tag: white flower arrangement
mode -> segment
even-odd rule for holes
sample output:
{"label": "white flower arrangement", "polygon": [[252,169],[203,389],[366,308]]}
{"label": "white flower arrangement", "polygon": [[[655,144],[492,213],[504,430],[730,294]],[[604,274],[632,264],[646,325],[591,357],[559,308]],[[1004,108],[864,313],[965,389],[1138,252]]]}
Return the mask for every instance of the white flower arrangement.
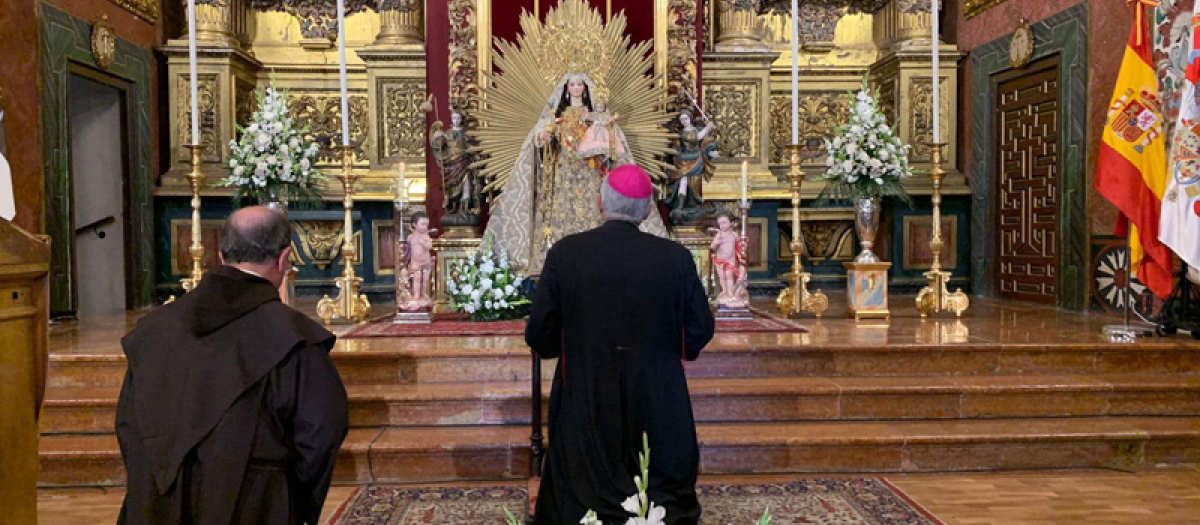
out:
{"label": "white flower arrangement", "polygon": [[[635,475],[633,480],[638,492],[622,502],[622,508],[633,516],[627,519],[624,525],[664,525],[666,516],[666,509],[656,505],[648,499],[647,491],[649,483],[649,463],[650,451],[647,434],[643,432],[643,451],[639,453],[640,475]],[[604,525],[594,510],[589,510],[580,521],[580,525]],[[506,508],[504,509],[507,525],[521,525],[520,521]],[[769,510],[765,510],[755,525],[769,525],[771,520]]]}
{"label": "white flower arrangement", "polygon": [[480,249],[472,251],[466,258],[452,264],[446,286],[452,307],[468,314],[473,321],[490,321],[522,318],[530,301],[519,289],[524,280],[510,265],[507,255],[502,251],[497,255],[492,252],[490,237]]}
{"label": "white flower arrangement", "polygon": [[825,141],[827,153],[825,173],[817,177],[829,183],[821,196],[827,199],[846,200],[892,196],[910,200],[901,181],[913,174],[907,158],[912,147],[901,142],[893,125],[889,126],[877,103],[878,90],[870,90],[865,77],[859,92],[850,95],[852,108],[849,122],[838,129],[834,139]]}
{"label": "white flower arrangement", "polygon": [[320,200],[319,185],[325,178],[314,168],[315,160],[318,154],[318,144],[306,138],[307,128],[298,127],[287,111],[287,92],[276,90],[273,85],[262,92],[256,92],[258,107],[247,127],[238,127],[240,138],[230,142],[229,177],[219,182],[221,186],[236,188],[235,200],[250,197],[265,203],[282,189],[299,200]]}

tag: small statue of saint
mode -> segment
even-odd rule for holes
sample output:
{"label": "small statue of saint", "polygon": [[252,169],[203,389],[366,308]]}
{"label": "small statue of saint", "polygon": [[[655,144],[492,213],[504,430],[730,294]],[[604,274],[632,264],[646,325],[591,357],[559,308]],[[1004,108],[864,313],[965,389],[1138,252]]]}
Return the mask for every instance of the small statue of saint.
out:
{"label": "small statue of saint", "polygon": [[710,120],[701,129],[695,126],[691,112],[684,108],[678,116],[676,153],[674,159],[675,170],[669,176],[664,201],[670,209],[670,217],[673,224],[691,224],[707,215],[709,210],[702,207],[701,184],[711,179],[715,170],[713,159],[718,156],[716,145],[712,135],[716,125]]}
{"label": "small statue of saint", "polygon": [[410,282],[411,297],[399,308],[404,311],[416,311],[432,307],[432,301],[430,289],[431,277],[433,269],[433,243],[430,235],[429,218],[424,212],[416,212],[412,218],[412,230],[405,240],[407,256],[407,261],[401,261],[405,264]]}
{"label": "small statue of saint", "polygon": [[733,220],[729,213],[723,212],[718,215],[717,222],[718,228],[709,230],[715,234],[710,247],[712,254],[712,262],[720,289],[716,301],[717,308],[739,309],[748,307],[749,302],[748,292],[746,288],[746,255],[744,239],[733,228]]}
{"label": "small statue of saint", "polygon": [[442,219],[443,225],[454,225],[473,226],[479,224],[480,192],[479,181],[471,166],[475,157],[468,152],[470,143],[464,127],[464,115],[459,111],[454,109],[451,113],[451,128],[445,131],[440,120],[433,124],[430,139],[430,147],[442,174],[446,214]]}

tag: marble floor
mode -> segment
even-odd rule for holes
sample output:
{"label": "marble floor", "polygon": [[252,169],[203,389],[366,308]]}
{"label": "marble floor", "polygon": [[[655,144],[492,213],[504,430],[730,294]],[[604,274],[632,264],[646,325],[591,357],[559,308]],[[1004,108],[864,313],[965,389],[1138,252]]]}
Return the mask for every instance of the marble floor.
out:
{"label": "marble floor", "polygon": [[[886,476],[890,481],[948,525],[1175,525],[1200,524],[1200,471],[1192,468],[1134,473],[1103,471],[979,473],[963,474],[911,474]],[[72,488],[39,490],[39,525],[86,525],[115,523],[124,492],[121,488]],[[796,479],[778,476],[711,476],[701,478],[701,483],[760,483]],[[355,487],[337,486],[330,491],[322,521],[323,525],[334,510],[353,494]]]}

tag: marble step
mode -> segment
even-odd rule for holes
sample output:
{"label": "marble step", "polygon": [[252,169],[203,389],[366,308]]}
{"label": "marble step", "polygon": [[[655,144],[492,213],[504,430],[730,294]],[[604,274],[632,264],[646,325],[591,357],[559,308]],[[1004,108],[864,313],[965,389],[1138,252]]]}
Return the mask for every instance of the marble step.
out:
{"label": "marble step", "polygon": [[[898,344],[890,346],[886,343],[818,344],[804,338],[809,334],[722,334],[706,349],[699,360],[687,364],[688,377],[903,376],[1130,374],[1171,374],[1200,375],[1200,349],[1180,339],[1152,340],[1135,346],[1098,343],[1012,343]],[[339,342],[332,355],[347,384],[391,384],[524,381],[531,376],[531,356],[521,339],[514,337],[461,338],[354,340]],[[121,384],[125,368],[124,356],[118,353],[51,354],[49,387],[115,387]],[[542,361],[543,377],[551,377],[554,361]]]}
{"label": "marble step", "polygon": [[[1101,376],[811,377],[771,378],[697,378],[689,381],[696,421],[706,423],[823,420],[929,419],[1094,416],[1200,416],[1200,376],[1107,375]],[[353,427],[526,424],[530,421],[529,384],[522,382],[348,385]],[[119,388],[58,388],[48,390],[41,421],[42,433],[112,433]],[[545,383],[542,392],[548,396],[549,384]]]}
{"label": "marble step", "polygon": [[[698,424],[702,474],[844,472],[904,472],[1097,468],[1132,469],[1200,463],[1200,417],[1106,417],[1092,418],[924,421]],[[460,481],[526,477],[530,460],[527,427],[511,426],[354,429],[342,448],[334,480],[347,483]],[[60,435],[41,438],[41,486],[118,485],[123,482],[123,465],[114,435]]]}

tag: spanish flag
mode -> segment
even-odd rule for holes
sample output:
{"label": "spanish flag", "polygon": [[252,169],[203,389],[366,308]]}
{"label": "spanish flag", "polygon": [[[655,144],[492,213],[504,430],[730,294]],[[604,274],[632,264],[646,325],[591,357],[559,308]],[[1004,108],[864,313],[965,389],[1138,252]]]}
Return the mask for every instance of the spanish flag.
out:
{"label": "spanish flag", "polygon": [[1116,228],[1116,235],[1129,235],[1131,251],[1131,265],[1138,279],[1160,298],[1166,298],[1172,289],[1172,262],[1170,250],[1159,241],[1159,230],[1161,202],[1168,180],[1163,120],[1155,70],[1152,64],[1149,35],[1144,29],[1142,0],[1135,0],[1138,15],[1128,42],[1108,113],[1097,162],[1096,185],[1098,191],[1118,208],[1121,214]]}

